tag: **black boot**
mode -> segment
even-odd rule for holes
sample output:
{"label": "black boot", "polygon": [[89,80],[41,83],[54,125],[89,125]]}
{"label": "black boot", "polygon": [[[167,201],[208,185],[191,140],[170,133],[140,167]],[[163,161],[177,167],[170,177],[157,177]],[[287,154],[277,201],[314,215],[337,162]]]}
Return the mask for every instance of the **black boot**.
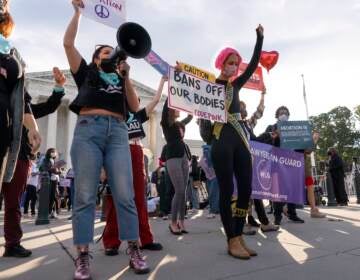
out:
{"label": "black boot", "polygon": [[12,247],[6,248],[5,249],[5,253],[4,251],[3,257],[15,257],[20,258],[29,257],[32,253],[31,251],[26,249],[22,246],[21,245],[17,245]]}
{"label": "black boot", "polygon": [[247,219],[248,223],[249,224],[254,227],[260,227],[260,224],[256,222],[256,221],[253,216],[249,215]]}

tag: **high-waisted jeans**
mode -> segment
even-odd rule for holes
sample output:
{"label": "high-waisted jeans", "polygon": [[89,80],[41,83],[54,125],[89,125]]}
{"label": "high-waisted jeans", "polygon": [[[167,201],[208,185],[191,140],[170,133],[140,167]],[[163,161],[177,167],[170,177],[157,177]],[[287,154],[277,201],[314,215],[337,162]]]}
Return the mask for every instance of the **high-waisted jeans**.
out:
{"label": "high-waisted jeans", "polygon": [[71,158],[75,176],[74,181],[74,195],[73,216],[72,220],[73,226],[73,239],[75,245],[86,245],[93,242],[95,210],[97,190],[100,176],[101,167],[105,168],[113,197],[117,215],[117,220],[120,229],[119,234],[119,240],[138,240],[139,236],[139,229],[137,213],[134,200],[132,169],[131,159],[128,138],[128,130],[125,122],[121,121],[114,117],[108,116],[86,115],[88,116],[79,116],[75,129],[73,141],[71,149]]}

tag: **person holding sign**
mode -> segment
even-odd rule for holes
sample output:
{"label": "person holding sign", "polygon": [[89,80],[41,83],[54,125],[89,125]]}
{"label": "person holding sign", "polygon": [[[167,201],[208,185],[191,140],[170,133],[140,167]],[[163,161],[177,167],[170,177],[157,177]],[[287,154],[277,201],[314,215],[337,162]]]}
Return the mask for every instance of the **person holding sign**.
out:
{"label": "person holding sign", "polygon": [[139,237],[139,229],[138,218],[134,198],[132,168],[128,136],[128,131],[125,119],[127,108],[134,112],[138,111],[139,105],[138,97],[132,85],[129,75],[130,66],[124,61],[119,61],[111,71],[102,67],[102,63],[109,57],[113,48],[107,45],[99,45],[93,54],[91,63],[88,65],[74,45],[81,15],[79,7],[83,5],[82,0],[73,0],[74,14],[68,26],[64,36],[64,46],[72,74],[79,91],[78,95],[70,105],[70,110],[79,115],[75,129],[71,150],[71,156],[75,177],[73,217],[73,240],[78,252],[74,279],[90,279],[89,243],[93,243],[96,196],[101,167],[105,168],[107,174],[115,205],[119,227],[119,239],[128,241],[128,251],[130,258],[130,266],[136,273],[143,274],[149,272],[149,268],[140,250],[138,241]]}
{"label": "person holding sign", "polygon": [[[259,62],[263,40],[263,28],[260,24],[256,29],[257,39],[253,55],[247,68],[243,74],[234,79],[237,73],[242,59],[239,53],[235,49],[229,48],[223,49],[216,58],[215,65],[221,72],[216,81],[219,84],[225,85],[225,91],[226,109],[228,113],[228,120],[226,124],[215,122],[213,129],[214,138],[212,142],[212,149],[211,153],[216,176],[218,180],[220,192],[220,213],[222,222],[226,233],[228,244],[228,253],[235,258],[247,259],[258,254],[255,251],[248,248],[243,239],[242,234],[246,218],[251,193],[252,173],[252,163],[248,135],[241,122],[239,92],[240,90],[255,71]],[[234,208],[231,207],[231,200],[234,188],[233,176],[234,174],[237,182],[237,202]]]}
{"label": "person holding sign", "polygon": [[[263,142],[280,148],[280,139],[278,127],[276,122],[276,124],[268,126],[263,134],[268,136],[267,140],[261,142]],[[295,223],[304,223],[304,220],[300,218],[297,214],[296,209],[296,205],[293,203],[287,203],[287,213],[289,220]],[[275,220],[274,222],[276,226],[281,224],[283,209],[285,203],[281,202],[273,201],[274,215]],[[288,121],[290,114],[289,109],[285,106],[280,106],[275,113],[275,118],[279,121]]]}
{"label": "person holding sign", "polygon": [[185,217],[185,195],[189,174],[189,161],[191,158],[190,150],[184,141],[185,127],[192,119],[192,115],[188,115],[185,119],[178,121],[177,120],[181,112],[168,107],[168,99],[166,99],[163,109],[161,123],[164,136],[167,144],[165,157],[166,159],[166,166],[170,178],[175,190],[175,194],[172,200],[171,209],[171,223],[169,227],[170,232],[175,235],[180,235],[183,233],[188,233],[185,227],[184,221]]}
{"label": "person holding sign", "polygon": [[[248,225],[258,227],[264,232],[276,231],[279,230],[279,226],[274,226],[268,219],[264,207],[262,200],[258,199],[254,199],[250,201],[248,212]],[[252,118],[247,119],[246,103],[240,100],[240,112],[242,120],[242,123],[250,136],[250,140],[255,141],[262,142],[263,138],[262,139],[263,135],[258,137],[254,134],[253,130],[257,123],[257,120],[261,118],[265,107],[264,104],[264,97],[266,90],[264,89],[261,94],[260,104],[259,104],[255,113],[250,117]],[[256,213],[261,224],[257,223],[252,215],[252,204],[254,204]]]}

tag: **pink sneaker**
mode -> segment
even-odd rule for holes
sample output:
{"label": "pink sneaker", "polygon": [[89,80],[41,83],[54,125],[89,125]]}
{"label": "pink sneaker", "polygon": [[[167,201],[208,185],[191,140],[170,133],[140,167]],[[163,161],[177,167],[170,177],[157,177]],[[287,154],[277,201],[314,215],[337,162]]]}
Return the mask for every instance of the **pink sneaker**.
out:
{"label": "pink sneaker", "polygon": [[142,254],[138,245],[134,244],[129,244],[128,251],[127,249],[127,253],[130,257],[130,261],[129,264],[130,268],[132,268],[136,274],[145,274],[149,272],[150,270]]}
{"label": "pink sneaker", "polygon": [[74,280],[84,280],[91,279],[90,273],[90,269],[89,258],[90,257],[88,252],[82,252],[78,257],[75,262],[76,269],[74,275]]}

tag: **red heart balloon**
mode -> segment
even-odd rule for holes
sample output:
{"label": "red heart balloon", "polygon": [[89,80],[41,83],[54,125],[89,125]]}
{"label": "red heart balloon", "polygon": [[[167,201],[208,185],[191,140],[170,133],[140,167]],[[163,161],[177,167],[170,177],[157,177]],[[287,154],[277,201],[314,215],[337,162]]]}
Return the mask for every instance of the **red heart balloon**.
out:
{"label": "red heart balloon", "polygon": [[279,54],[277,51],[272,51],[268,52],[266,51],[262,51],[261,54],[260,59],[260,63],[269,73],[269,70],[273,68],[276,64],[278,60]]}

